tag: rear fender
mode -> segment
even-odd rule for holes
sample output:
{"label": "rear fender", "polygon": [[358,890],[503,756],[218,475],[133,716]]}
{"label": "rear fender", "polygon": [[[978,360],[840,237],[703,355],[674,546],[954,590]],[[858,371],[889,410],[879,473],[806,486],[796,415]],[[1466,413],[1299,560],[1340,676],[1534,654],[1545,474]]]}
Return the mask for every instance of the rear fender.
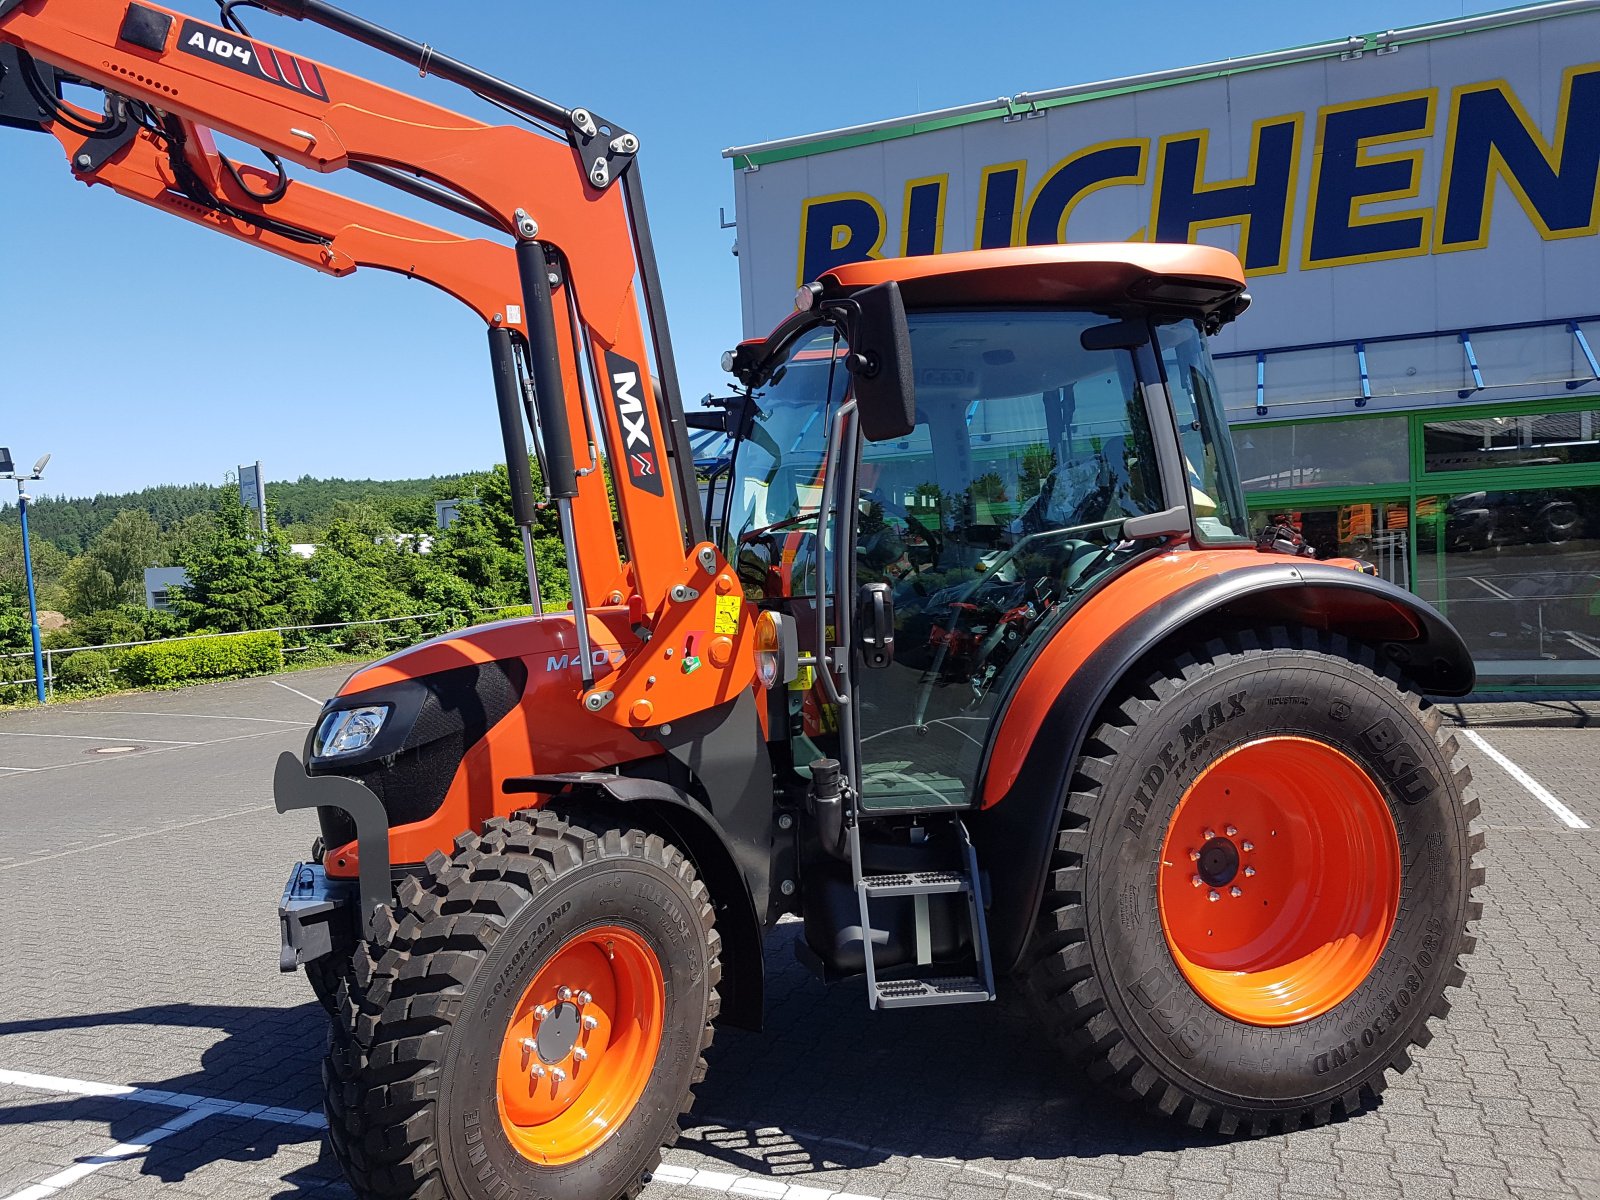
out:
{"label": "rear fender", "polygon": [[[1132,571],[1087,601],[1035,656],[1001,714],[980,775],[980,810],[972,815],[972,834],[981,862],[1007,864],[1004,870],[993,869],[989,931],[996,970],[1012,971],[1022,958],[1041,900],[1071,775],[1102,709],[1127,676],[1158,651],[1173,654],[1225,631],[1267,625],[1316,628],[1375,645],[1419,691],[1459,696],[1472,690],[1475,675],[1470,653],[1458,632],[1430,605],[1395,585],[1353,570],[1301,560],[1247,556],[1247,552],[1219,551],[1164,556]],[[1161,572],[1175,585],[1163,591]],[[1073,650],[1088,635],[1090,648]]]}

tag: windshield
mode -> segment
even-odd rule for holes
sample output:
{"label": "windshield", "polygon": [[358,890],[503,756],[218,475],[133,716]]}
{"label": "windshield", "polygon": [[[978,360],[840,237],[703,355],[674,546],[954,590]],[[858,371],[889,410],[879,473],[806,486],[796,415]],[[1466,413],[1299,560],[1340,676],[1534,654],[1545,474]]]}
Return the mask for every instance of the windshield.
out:
{"label": "windshield", "polygon": [[1157,324],[1156,331],[1189,479],[1196,531],[1201,542],[1208,544],[1249,541],[1244,503],[1221,399],[1204,335],[1194,321],[1182,319]]}
{"label": "windshield", "polygon": [[[1083,331],[1114,322],[1114,316],[1084,311],[990,310],[909,314],[916,397],[915,425],[904,438],[863,444],[856,477],[853,561],[857,584],[887,582],[894,600],[895,664],[859,685],[863,797],[867,807],[966,801],[975,778],[984,732],[1015,672],[1059,614],[1107,574],[1152,545],[1121,538],[1124,520],[1166,508],[1152,435],[1132,350],[1083,348]],[[827,428],[848,379],[831,332],[797,350],[781,377],[757,395],[753,431],[740,445],[730,486],[726,538],[750,599],[781,605],[815,595],[816,528]],[[813,693],[792,702],[797,764],[830,749],[839,716]]]}

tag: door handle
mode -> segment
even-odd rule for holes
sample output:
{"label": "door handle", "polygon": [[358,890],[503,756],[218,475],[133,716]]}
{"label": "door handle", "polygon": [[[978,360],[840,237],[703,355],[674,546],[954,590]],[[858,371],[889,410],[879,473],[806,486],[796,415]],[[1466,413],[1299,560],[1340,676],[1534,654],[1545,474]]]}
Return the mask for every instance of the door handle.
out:
{"label": "door handle", "polygon": [[886,581],[863,584],[858,594],[857,614],[858,646],[864,666],[870,669],[882,669],[892,664],[894,648],[894,608],[891,586]]}

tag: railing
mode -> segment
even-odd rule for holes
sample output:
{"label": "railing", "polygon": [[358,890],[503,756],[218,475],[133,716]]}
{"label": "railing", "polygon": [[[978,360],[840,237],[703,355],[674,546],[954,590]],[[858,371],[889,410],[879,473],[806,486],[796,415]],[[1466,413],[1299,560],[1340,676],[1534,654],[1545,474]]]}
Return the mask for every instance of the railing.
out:
{"label": "railing", "polygon": [[[277,632],[284,635],[318,630],[343,629],[443,618],[448,629],[453,618],[462,623],[470,614],[451,610],[354,621],[270,627],[254,630],[185,635],[169,638],[78,646],[46,648],[42,649],[47,697],[53,697],[57,661],[83,651],[105,651],[202,639],[243,636],[265,632]],[[348,642],[307,642],[302,645],[284,645],[284,655],[313,649],[336,649],[348,646]],[[33,660],[30,650],[0,654],[0,674],[8,673],[7,660],[18,659]],[[31,672],[21,679],[0,678],[0,687],[33,684],[36,678]],[[477,611],[479,617],[527,606],[510,605]],[[407,642],[413,640],[402,634],[383,636],[382,643]]]}

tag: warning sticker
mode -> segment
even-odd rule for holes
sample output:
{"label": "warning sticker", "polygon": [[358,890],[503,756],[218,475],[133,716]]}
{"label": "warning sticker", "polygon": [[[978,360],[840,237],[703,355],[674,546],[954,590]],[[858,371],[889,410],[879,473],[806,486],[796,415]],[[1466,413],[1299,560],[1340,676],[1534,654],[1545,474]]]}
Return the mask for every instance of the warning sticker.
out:
{"label": "warning sticker", "polygon": [[815,672],[812,666],[802,666],[797,669],[796,678],[789,683],[788,687],[790,691],[802,692],[810,690],[815,681]]}
{"label": "warning sticker", "polygon": [[737,633],[739,616],[742,608],[742,597],[736,595],[716,597],[716,604],[713,633],[717,635],[732,635]]}

